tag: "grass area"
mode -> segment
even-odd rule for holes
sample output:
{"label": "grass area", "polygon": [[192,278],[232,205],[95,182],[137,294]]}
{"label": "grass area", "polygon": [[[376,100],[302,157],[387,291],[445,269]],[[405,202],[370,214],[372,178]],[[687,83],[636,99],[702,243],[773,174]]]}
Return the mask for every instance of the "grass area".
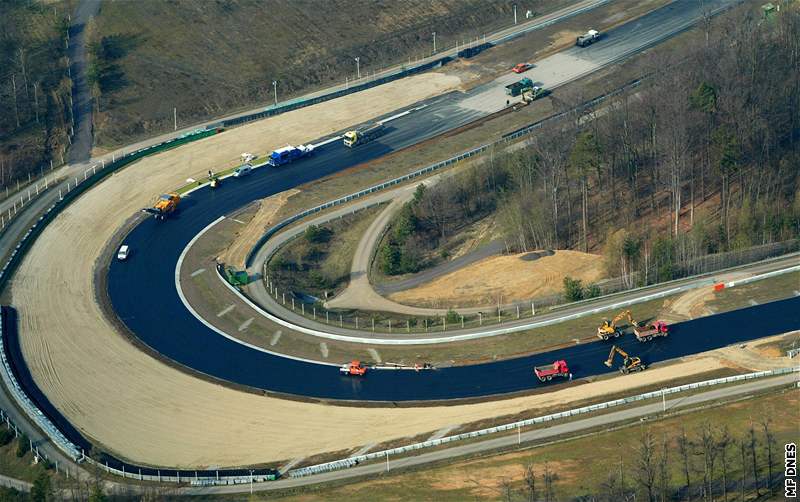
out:
{"label": "grass area", "polygon": [[[48,467],[43,460],[38,463],[34,463],[34,455],[27,446],[28,442],[27,437],[21,436],[19,438],[13,439],[7,444],[0,446],[0,474],[25,481],[32,482],[44,472],[48,472]],[[8,433],[13,438],[13,429],[8,429],[3,421],[0,425],[0,440]],[[23,448],[20,447],[20,441],[24,442]],[[18,455],[21,451],[22,455]]]}
{"label": "grass area", "polygon": [[268,265],[272,279],[278,286],[280,290],[293,291],[321,298],[336,294],[348,284],[352,259],[359,241],[375,217],[385,208],[385,204],[380,204],[346,216],[317,227],[311,227],[301,236],[284,245],[278,252],[271,257]]}
{"label": "grass area", "polygon": [[[713,299],[706,302],[706,306],[715,312],[736,309],[756,303],[760,304],[790,297],[800,294],[800,272],[781,275],[773,278],[722,290],[724,294],[716,293]],[[760,283],[768,282],[768,287]]]}
{"label": "grass area", "polygon": [[[693,493],[699,492],[702,481],[703,458],[702,433],[708,427],[717,441],[724,427],[735,441],[726,448],[729,501],[740,501],[741,458],[737,441],[747,438],[750,423],[754,421],[758,469],[762,494],[767,473],[765,437],[760,420],[770,418],[768,426],[773,437],[774,477],[781,471],[782,444],[796,440],[800,431],[796,422],[796,410],[800,404],[800,390],[784,390],[741,401],[724,404],[674,416],[655,422],[649,421],[637,427],[624,427],[605,432],[529,447],[525,446],[513,452],[482,455],[451,463],[427,466],[337,486],[323,485],[296,490],[292,493],[260,495],[255,500],[275,499],[299,501],[323,499],[331,501],[368,499],[385,500],[524,500],[531,494],[524,479],[527,468],[533,466],[539,500],[545,499],[546,484],[551,484],[553,500],[570,500],[580,497],[608,497],[618,501],[623,499],[618,487],[624,482],[624,493],[630,495],[635,492],[646,501],[646,495],[637,480],[642,437],[649,433],[653,439],[654,466],[667,447],[666,476],[669,494],[677,496],[683,485],[683,463],[680,455],[679,437],[684,429],[692,444],[689,462]],[[748,473],[745,484],[746,500],[753,500],[752,469],[748,450],[746,461]],[[721,497],[721,460],[718,454],[714,469],[715,493]],[[548,483],[544,478],[545,467],[553,475]],[[620,483],[619,472],[624,474],[624,481]],[[751,411],[757,409],[759,413],[756,418]]]}
{"label": "grass area", "polygon": [[[274,88],[269,82],[277,80],[277,97],[280,101],[356,78],[355,55],[360,58],[360,74],[365,77],[380,69],[431,55],[433,26],[438,30],[437,49],[453,47],[458,41],[513,24],[512,6],[505,1],[447,0],[433,4],[420,0],[380,1],[359,0],[346,4],[332,4],[322,8],[311,2],[271,3],[268,8],[256,0],[241,0],[226,2],[197,2],[182,0],[167,3],[153,0],[134,3],[120,2],[104,5],[89,30],[96,45],[112,43],[125,49],[114,53],[114,77],[102,92],[96,127],[97,140],[102,147],[170,130],[173,126],[173,107],[177,108],[179,126],[273,101]],[[546,12],[567,5],[565,0],[539,1],[529,7],[536,13]],[[353,16],[357,12],[359,18],[371,20],[352,30]],[[266,28],[270,36],[262,36]]]}

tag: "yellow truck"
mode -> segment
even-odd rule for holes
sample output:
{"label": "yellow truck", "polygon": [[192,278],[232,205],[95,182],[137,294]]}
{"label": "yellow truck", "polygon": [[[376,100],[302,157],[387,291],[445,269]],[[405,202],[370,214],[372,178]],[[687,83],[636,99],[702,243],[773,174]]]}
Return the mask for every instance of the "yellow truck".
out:
{"label": "yellow truck", "polygon": [[176,211],[181,198],[177,193],[162,194],[152,208],[144,208],[142,211],[152,214],[158,219],[164,220],[169,215]]}

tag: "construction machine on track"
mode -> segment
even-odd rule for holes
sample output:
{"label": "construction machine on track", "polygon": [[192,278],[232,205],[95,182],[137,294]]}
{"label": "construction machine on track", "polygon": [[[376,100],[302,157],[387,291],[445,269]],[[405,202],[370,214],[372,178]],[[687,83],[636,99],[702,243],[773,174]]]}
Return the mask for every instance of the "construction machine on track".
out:
{"label": "construction machine on track", "polygon": [[621,373],[626,374],[645,370],[646,366],[639,357],[630,355],[622,349],[613,344],[607,360],[603,363],[608,367],[612,367],[614,358],[618,354],[623,357],[623,362],[619,369]]}
{"label": "construction machine on track", "polygon": [[177,193],[162,194],[152,208],[144,208],[142,211],[152,214],[158,219],[164,220],[169,215],[176,211],[181,198]]}
{"label": "construction machine on track", "polygon": [[638,326],[637,322],[633,319],[629,310],[625,310],[617,315],[610,321],[607,319],[604,320],[602,325],[597,328],[597,336],[603,340],[607,340],[611,337],[618,337],[624,332],[616,325],[619,321],[627,317],[629,322],[634,328]]}

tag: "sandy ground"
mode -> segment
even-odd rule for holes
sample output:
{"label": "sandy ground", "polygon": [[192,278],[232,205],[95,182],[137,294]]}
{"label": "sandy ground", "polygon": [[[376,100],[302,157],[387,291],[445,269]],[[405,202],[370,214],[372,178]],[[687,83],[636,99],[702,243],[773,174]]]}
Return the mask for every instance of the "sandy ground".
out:
{"label": "sandy ground", "polygon": [[417,305],[429,305],[436,301],[443,305],[463,306],[482,305],[496,303],[499,296],[504,303],[558,293],[563,289],[563,279],[566,275],[583,280],[584,284],[596,281],[604,276],[602,256],[567,250],[558,250],[551,256],[545,256],[532,261],[523,260],[524,253],[512,255],[490,257],[434,280],[419,287],[393,294],[388,297],[396,302]]}
{"label": "sandy ground", "polygon": [[796,339],[800,334],[800,330],[791,333],[765,338],[752,342],[735,345],[723,348],[716,351],[722,363],[727,366],[738,369],[742,368],[760,371],[795,366],[800,363],[797,359],[792,360],[776,347],[766,345],[785,339]]}
{"label": "sandy ground", "polygon": [[229,264],[240,269],[244,269],[247,255],[267,229],[277,222],[276,214],[292,195],[300,192],[296,189],[291,189],[256,202],[259,206],[258,210],[251,220],[242,226],[231,243],[221,255],[220,260],[224,263]]}

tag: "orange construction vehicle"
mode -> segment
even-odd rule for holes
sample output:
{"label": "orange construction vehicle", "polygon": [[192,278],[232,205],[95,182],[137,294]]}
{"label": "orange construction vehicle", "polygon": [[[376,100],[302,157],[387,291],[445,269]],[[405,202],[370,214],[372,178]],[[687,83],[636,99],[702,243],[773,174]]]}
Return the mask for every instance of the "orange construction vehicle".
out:
{"label": "orange construction vehicle", "polygon": [[364,376],[367,370],[367,367],[362,365],[360,361],[356,360],[352,360],[351,362],[343,365],[339,369],[340,373],[350,376]]}
{"label": "orange construction vehicle", "polygon": [[618,337],[624,333],[617,325],[618,322],[627,317],[630,324],[635,327],[639,324],[633,319],[629,310],[625,310],[620,313],[611,320],[605,319],[602,325],[597,328],[597,336],[603,340],[607,340],[612,337]]}
{"label": "orange construction vehicle", "polygon": [[180,195],[176,193],[162,194],[152,208],[144,208],[142,211],[152,214],[158,219],[164,220],[168,215],[175,212],[181,199]]}

